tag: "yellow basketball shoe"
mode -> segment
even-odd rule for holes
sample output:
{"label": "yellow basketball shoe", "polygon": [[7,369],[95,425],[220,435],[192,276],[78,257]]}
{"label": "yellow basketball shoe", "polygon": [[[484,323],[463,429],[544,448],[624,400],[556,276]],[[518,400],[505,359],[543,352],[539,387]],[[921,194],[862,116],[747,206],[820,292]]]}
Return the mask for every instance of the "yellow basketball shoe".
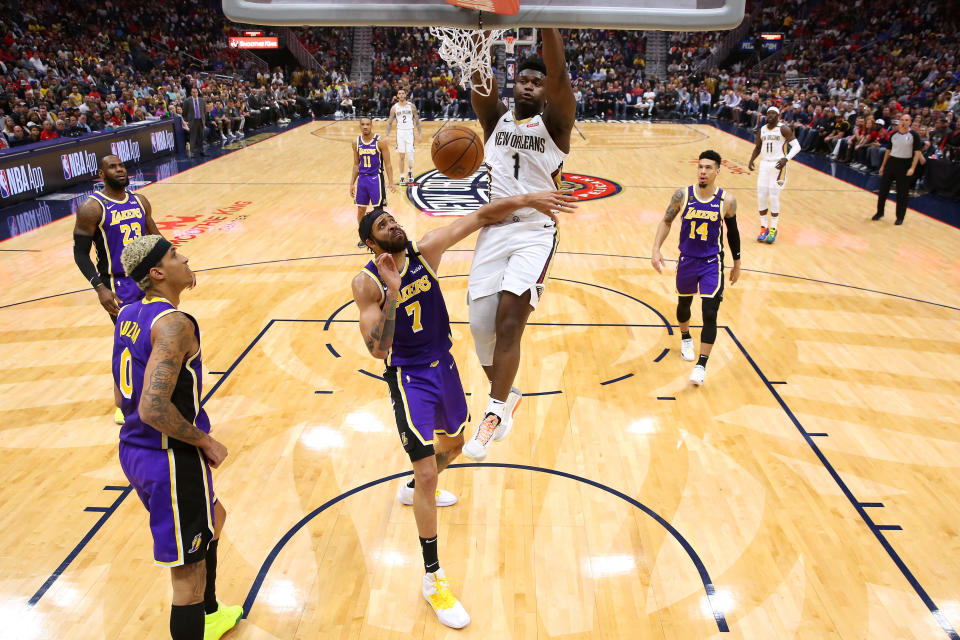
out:
{"label": "yellow basketball shoe", "polygon": [[433,573],[426,573],[423,578],[422,585],[422,593],[424,597],[430,604],[434,610],[440,622],[446,626],[457,629],[465,627],[470,621],[470,617],[463,606],[450,591],[449,583],[442,568]]}
{"label": "yellow basketball shoe", "polygon": [[237,625],[243,613],[242,606],[237,605],[231,606],[224,606],[218,602],[218,610],[205,616],[204,640],[218,640],[225,634]]}

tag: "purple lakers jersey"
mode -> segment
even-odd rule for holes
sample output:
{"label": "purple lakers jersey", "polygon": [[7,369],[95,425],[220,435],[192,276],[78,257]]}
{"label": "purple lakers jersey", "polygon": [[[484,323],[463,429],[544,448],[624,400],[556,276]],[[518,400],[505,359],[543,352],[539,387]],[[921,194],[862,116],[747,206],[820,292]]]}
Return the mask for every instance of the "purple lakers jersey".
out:
{"label": "purple lakers jersey", "polygon": [[138,196],[130,191],[125,191],[125,198],[121,201],[113,200],[97,190],[91,197],[102,205],[103,215],[94,236],[94,243],[96,247],[98,272],[105,279],[110,276],[125,276],[121,260],[122,249],[133,240],[147,233],[146,226],[146,212]]}
{"label": "purple lakers jersey", "polygon": [[381,154],[378,147],[379,139],[378,135],[374,135],[372,142],[365,143],[362,136],[358,136],[357,145],[360,160],[359,169],[359,175],[379,175],[382,171]]}
{"label": "purple lakers jersey", "polygon": [[[414,242],[407,242],[405,265],[399,265],[401,278],[393,343],[386,360],[387,366],[405,366],[431,364],[449,352],[452,346],[448,313],[436,274],[421,255]],[[386,289],[379,276],[375,262],[371,260],[362,271],[376,281],[381,291],[381,306],[384,302]]]}
{"label": "purple lakers jersey", "polygon": [[[182,313],[164,298],[146,298],[122,307],[117,317],[112,364],[114,381],[122,396],[121,408],[126,419],[120,431],[120,440],[127,444],[154,449],[166,449],[179,446],[192,446],[167,436],[140,419],[139,410],[140,397],[144,387],[144,372],[152,350],[151,339],[151,329],[158,319],[170,313]],[[181,366],[171,400],[182,416],[202,431],[209,433],[210,423],[205,411],[199,406],[202,388],[201,353],[199,349]],[[198,324],[191,316],[185,314],[193,323],[198,345],[200,340]]]}
{"label": "purple lakers jersey", "polygon": [[723,206],[724,190],[718,187],[709,200],[703,201],[696,196],[696,186],[691,185],[686,188],[684,201],[681,211],[682,220],[681,222],[679,248],[682,256],[708,258],[722,253],[723,241]]}

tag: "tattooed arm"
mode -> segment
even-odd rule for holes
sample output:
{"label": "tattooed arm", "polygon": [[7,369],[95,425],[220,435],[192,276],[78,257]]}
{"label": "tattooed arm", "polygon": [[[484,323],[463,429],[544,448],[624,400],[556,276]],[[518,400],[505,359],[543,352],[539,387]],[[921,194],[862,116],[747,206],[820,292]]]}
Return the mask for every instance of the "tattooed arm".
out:
{"label": "tattooed arm", "polygon": [[[353,279],[352,286],[354,298],[360,312],[359,324],[362,336],[369,352],[378,359],[385,359],[392,345],[395,327],[399,288],[399,274],[394,284],[387,278],[387,290],[384,294],[375,281],[364,273],[360,273]],[[380,268],[381,262],[385,262],[383,256],[391,257],[388,254],[381,254],[377,261],[380,273],[385,273],[386,269]]]}
{"label": "tattooed arm", "polygon": [[673,195],[662,220],[659,224],[656,233],[651,254],[651,260],[654,268],[660,273],[664,265],[664,260],[662,255],[660,249],[670,230],[673,221],[680,212],[683,205],[684,197],[684,189],[677,189]]}
{"label": "tattooed arm", "polygon": [[223,445],[185,419],[172,402],[172,396],[184,361],[199,349],[192,322],[183,313],[175,312],[161,317],[152,327],[150,336],[152,348],[144,373],[144,384],[139,403],[139,412],[142,420],[167,436],[195,446],[202,450],[211,466],[216,468],[228,454]]}

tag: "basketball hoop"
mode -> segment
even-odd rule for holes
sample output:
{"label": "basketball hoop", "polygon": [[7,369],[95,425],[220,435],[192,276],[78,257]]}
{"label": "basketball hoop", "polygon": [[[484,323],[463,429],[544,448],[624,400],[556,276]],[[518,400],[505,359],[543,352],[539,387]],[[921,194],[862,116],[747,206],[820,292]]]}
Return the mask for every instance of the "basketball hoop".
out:
{"label": "basketball hoop", "polygon": [[491,59],[491,44],[502,36],[504,30],[465,29],[433,26],[429,28],[431,34],[439,39],[440,43],[438,54],[449,65],[460,69],[461,75],[460,85],[465,89],[469,78],[478,73],[481,83],[470,88],[484,98],[490,94],[494,78]]}

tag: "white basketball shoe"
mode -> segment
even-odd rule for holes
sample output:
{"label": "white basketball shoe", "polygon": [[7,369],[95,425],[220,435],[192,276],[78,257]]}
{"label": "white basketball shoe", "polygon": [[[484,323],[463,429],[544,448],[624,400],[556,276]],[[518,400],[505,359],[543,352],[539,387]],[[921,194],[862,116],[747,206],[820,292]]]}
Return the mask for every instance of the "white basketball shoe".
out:
{"label": "white basketball shoe", "polygon": [[422,582],[422,594],[434,610],[440,622],[449,627],[457,629],[465,627],[470,621],[470,617],[463,606],[451,592],[448,581],[442,568],[433,573],[425,573]]}
{"label": "white basketball shoe", "polygon": [[522,393],[515,387],[511,387],[504,409],[504,416],[494,433],[493,440],[498,441],[506,437],[512,428],[515,414],[519,406],[522,399]]}
{"label": "white basketball shoe", "polygon": [[693,338],[687,339],[682,339],[681,344],[681,349],[680,353],[683,360],[688,361],[693,361],[695,358],[695,352]]}
{"label": "white basketball shoe", "polygon": [[697,363],[693,369],[689,379],[691,382],[698,386],[702,385],[704,383],[705,375],[705,367]]}

